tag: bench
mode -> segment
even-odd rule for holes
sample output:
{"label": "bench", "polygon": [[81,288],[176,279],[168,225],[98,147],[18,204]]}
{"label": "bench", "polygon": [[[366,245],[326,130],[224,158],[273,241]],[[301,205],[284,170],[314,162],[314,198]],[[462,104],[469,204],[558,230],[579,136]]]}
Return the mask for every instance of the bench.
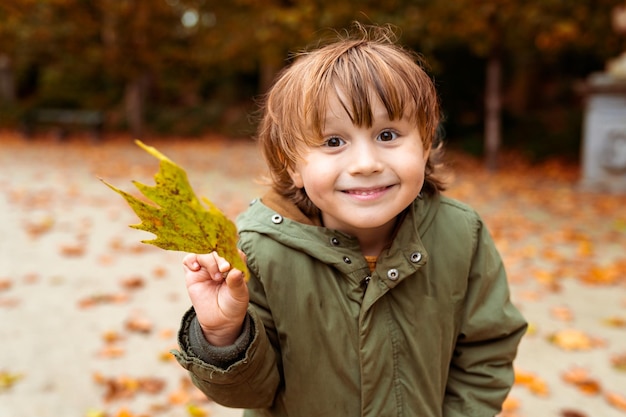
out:
{"label": "bench", "polygon": [[29,111],[24,117],[22,121],[22,129],[26,138],[32,138],[37,126],[44,126],[56,128],[55,135],[58,140],[64,140],[67,136],[70,128],[88,129],[91,133],[94,140],[99,142],[104,125],[104,112],[93,110],[62,109],[48,108],[40,108]]}

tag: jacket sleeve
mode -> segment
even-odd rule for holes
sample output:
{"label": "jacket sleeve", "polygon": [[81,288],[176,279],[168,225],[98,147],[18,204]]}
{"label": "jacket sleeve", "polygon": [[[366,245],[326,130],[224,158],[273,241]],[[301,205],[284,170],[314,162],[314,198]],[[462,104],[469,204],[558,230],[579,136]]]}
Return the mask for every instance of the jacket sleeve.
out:
{"label": "jacket sleeve", "polygon": [[180,365],[189,371],[193,383],[208,397],[217,403],[227,407],[242,408],[266,408],[272,406],[280,380],[277,364],[277,355],[269,340],[259,313],[252,305],[248,310],[248,316],[245,327],[249,333],[241,336],[233,347],[221,348],[212,347],[206,340],[194,334],[195,313],[192,308],[183,319],[179,333],[179,342],[180,350],[173,352]]}
{"label": "jacket sleeve", "polygon": [[518,345],[526,330],[527,323],[510,300],[508,282],[502,261],[488,232],[480,220],[476,232],[476,243],[469,276],[463,316],[449,371],[443,410],[444,417],[492,417],[500,412],[503,403],[514,381],[513,361],[516,355]]}

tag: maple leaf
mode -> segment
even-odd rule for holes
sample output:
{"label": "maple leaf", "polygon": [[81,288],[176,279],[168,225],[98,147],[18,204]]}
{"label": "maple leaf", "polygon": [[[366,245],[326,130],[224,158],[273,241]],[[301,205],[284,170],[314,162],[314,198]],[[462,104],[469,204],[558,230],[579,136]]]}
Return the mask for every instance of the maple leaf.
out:
{"label": "maple leaf", "polygon": [[248,278],[247,267],[240,257],[236,245],[238,236],[235,224],[207,198],[198,199],[189,182],[186,171],[156,149],[136,139],[135,143],[148,153],[160,160],[160,169],[154,176],[156,185],[150,186],[134,181],[133,183],[143,195],[149,199],[152,204],[145,202],[101,179],[103,183],[123,197],[142,221],[130,227],[152,233],[157,237],[152,240],[141,241],[168,250],[198,253],[218,252],[222,256],[234,267],[242,271]]}

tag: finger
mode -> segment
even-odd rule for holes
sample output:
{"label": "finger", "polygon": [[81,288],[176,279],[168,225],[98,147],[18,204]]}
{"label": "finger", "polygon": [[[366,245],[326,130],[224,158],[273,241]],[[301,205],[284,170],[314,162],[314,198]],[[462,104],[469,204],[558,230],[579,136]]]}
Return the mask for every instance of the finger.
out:
{"label": "finger", "polygon": [[246,288],[245,278],[243,272],[237,269],[233,269],[228,272],[228,277],[226,280],[226,284],[230,290],[239,295],[241,295],[245,292]]}
{"label": "finger", "polygon": [[218,270],[223,273],[228,273],[226,272],[230,271],[231,267],[230,263],[225,259],[217,255],[216,259],[218,263]]}
{"label": "finger", "polygon": [[218,252],[211,252],[210,254],[204,255],[200,257],[200,262],[206,269],[212,279],[216,281],[220,281],[224,279],[224,272],[227,272],[230,268],[230,264],[223,258],[216,253]]}
{"label": "finger", "polygon": [[197,259],[197,255],[195,254],[187,254],[183,259],[183,265],[188,269],[191,271],[198,271],[201,267]]}

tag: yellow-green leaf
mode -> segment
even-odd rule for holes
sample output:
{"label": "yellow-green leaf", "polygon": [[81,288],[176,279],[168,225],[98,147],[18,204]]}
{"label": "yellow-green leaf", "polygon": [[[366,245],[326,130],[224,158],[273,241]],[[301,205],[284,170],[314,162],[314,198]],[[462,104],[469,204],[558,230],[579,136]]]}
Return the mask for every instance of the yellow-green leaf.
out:
{"label": "yellow-green leaf", "polygon": [[188,180],[186,171],[156,149],[137,140],[136,144],[160,161],[159,171],[155,175],[155,186],[149,186],[135,181],[131,181],[152,204],[142,201],[128,193],[102,180],[110,188],[122,196],[140,219],[141,223],[129,227],[153,233],[157,238],[141,241],[168,250],[198,253],[207,253],[215,251],[229,261],[232,266],[244,272],[248,277],[246,265],[240,257],[236,245],[238,237],[235,224],[207,198],[198,199]]}

